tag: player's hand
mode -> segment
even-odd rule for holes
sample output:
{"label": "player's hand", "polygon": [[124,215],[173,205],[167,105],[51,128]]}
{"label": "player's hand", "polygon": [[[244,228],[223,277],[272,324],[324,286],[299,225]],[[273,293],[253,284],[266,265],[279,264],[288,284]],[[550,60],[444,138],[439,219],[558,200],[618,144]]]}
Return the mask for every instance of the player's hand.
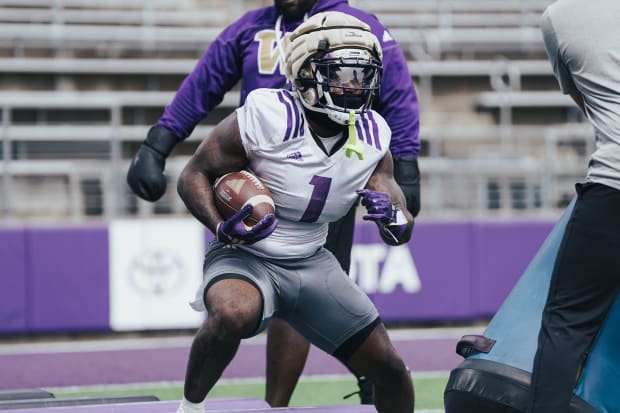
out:
{"label": "player's hand", "polygon": [[145,200],[153,202],[159,199],[165,193],[166,187],[166,179],[163,173],[165,166],[165,159],[160,153],[143,143],[138,150],[133,159],[128,171],[127,177],[127,181],[133,192],[141,198]]}
{"label": "player's hand", "polygon": [[178,140],[175,136],[162,127],[152,127],[145,140],[136,153],[132,161],[127,174],[127,183],[136,195],[145,200],[153,202],[159,199],[165,193],[167,181],[164,175],[165,163],[166,158],[172,150]]}
{"label": "player's hand", "polygon": [[372,221],[377,223],[385,241],[392,245],[397,245],[401,243],[401,239],[408,230],[408,223],[401,211],[393,207],[388,194],[384,192],[374,191],[365,189],[355,191],[362,197],[361,203],[367,209],[368,213],[361,218]]}
{"label": "player's hand", "polygon": [[274,231],[278,224],[278,221],[274,214],[268,214],[256,224],[249,227],[242,221],[252,214],[253,207],[249,203],[226,220],[218,224],[216,230],[216,239],[221,242],[232,244],[242,244],[251,245],[267,237]]}
{"label": "player's hand", "polygon": [[366,208],[368,213],[362,217],[363,219],[372,221],[386,225],[393,222],[394,211],[388,193],[375,191],[364,189],[355,191],[360,195],[362,205]]}

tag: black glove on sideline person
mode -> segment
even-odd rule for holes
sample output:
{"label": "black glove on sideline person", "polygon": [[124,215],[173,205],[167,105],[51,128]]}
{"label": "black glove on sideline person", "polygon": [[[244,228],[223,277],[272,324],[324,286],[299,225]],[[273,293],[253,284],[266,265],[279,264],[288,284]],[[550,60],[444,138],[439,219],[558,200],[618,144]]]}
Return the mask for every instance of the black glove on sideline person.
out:
{"label": "black glove on sideline person", "polygon": [[149,131],[146,138],[137,151],[132,161],[127,174],[127,183],[136,195],[145,200],[153,202],[159,199],[165,193],[166,187],[166,179],[163,173],[164,171],[166,158],[171,152],[179,139],[169,131],[163,127],[153,126]]}
{"label": "black glove on sideline person", "polygon": [[417,216],[420,210],[420,176],[417,158],[410,158],[396,157],[393,158],[394,168],[394,178],[402,190],[405,196],[407,204],[407,210],[415,217]]}

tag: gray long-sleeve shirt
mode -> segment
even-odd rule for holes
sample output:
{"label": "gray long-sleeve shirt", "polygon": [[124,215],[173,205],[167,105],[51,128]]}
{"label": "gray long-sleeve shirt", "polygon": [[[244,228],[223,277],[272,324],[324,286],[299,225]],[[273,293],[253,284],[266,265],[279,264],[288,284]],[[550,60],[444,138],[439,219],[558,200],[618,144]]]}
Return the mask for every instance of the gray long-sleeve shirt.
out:
{"label": "gray long-sleeve shirt", "polygon": [[620,189],[620,0],[559,0],[548,7],[542,17],[542,29],[546,50],[563,93],[568,94],[577,90],[583,95],[586,115],[595,128],[596,142],[595,150],[590,159],[586,181],[595,182]]}

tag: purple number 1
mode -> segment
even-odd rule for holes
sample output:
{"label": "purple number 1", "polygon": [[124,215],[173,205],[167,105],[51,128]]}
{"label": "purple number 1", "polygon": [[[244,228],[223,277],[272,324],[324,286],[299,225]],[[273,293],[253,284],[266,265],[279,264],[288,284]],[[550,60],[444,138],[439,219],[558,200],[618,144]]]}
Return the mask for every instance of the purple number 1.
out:
{"label": "purple number 1", "polygon": [[314,222],[318,219],[325,205],[331,184],[332,179],[328,177],[325,177],[314,175],[310,181],[310,184],[314,186],[310,201],[300,221],[309,223]]}

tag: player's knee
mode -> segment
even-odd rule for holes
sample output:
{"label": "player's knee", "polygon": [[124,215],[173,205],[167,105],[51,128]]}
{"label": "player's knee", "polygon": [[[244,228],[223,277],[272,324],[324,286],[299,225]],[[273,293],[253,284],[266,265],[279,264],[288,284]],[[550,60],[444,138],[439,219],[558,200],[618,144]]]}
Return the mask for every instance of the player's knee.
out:
{"label": "player's knee", "polygon": [[240,336],[245,337],[252,333],[257,326],[261,318],[262,300],[261,294],[256,287],[247,281],[235,279],[223,279],[216,282],[205,291],[205,304],[208,312],[207,327],[211,333],[223,338]]}
{"label": "player's knee", "polygon": [[210,311],[207,320],[207,326],[213,336],[221,340],[228,340],[246,337],[253,333],[257,326],[260,318],[260,314],[256,309],[247,307],[227,306],[217,307],[217,310]]}

